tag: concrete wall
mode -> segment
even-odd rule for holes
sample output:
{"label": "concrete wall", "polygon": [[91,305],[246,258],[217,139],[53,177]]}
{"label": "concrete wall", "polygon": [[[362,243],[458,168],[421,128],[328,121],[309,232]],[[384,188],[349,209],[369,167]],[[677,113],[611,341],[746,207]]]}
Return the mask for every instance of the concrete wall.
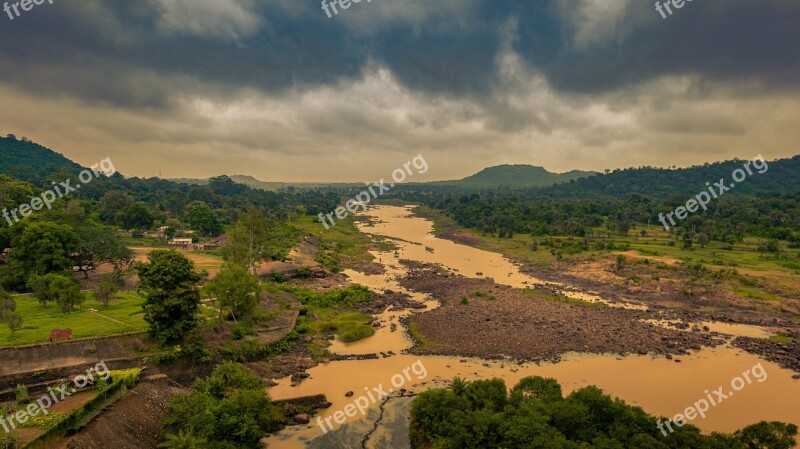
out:
{"label": "concrete wall", "polygon": [[15,347],[0,348],[0,384],[3,378],[26,373],[30,373],[80,365],[93,365],[100,361],[136,357],[156,349],[146,342],[142,332],[117,336],[103,337]]}

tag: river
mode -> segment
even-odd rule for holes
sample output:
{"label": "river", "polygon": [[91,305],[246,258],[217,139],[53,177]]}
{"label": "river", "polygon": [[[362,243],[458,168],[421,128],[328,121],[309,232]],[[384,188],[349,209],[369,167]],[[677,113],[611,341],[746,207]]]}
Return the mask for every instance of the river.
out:
{"label": "river", "polygon": [[[269,390],[273,400],[324,393],[333,405],[318,416],[337,428],[333,432],[315,419],[309,426],[292,427],[270,438],[270,448],[297,449],[308,447],[323,449],[342,448],[408,449],[408,412],[412,400],[393,391],[389,399],[367,398],[378,387],[388,391],[394,381],[412,394],[445,384],[456,375],[471,380],[501,377],[510,388],[522,377],[536,375],[556,378],[566,393],[590,385],[596,385],[608,393],[657,415],[674,416],[719,387],[730,390],[731,381],[760,363],[766,374],[748,384],[692,422],[704,431],[732,431],[763,420],[791,422],[800,425],[800,381],[792,379],[792,371],[727,345],[702,350],[681,358],[681,363],[659,357],[641,356],[566,354],[560,363],[524,364],[480,359],[407,355],[402,352],[412,346],[399,319],[420,310],[391,310],[379,315],[382,326],[373,337],[351,344],[336,342],[328,349],[337,354],[394,353],[379,359],[330,362],[308,370],[310,377],[294,387],[287,377]],[[396,282],[405,272],[400,259],[436,264],[467,277],[491,277],[498,283],[520,288],[535,286],[540,280],[520,272],[519,267],[500,255],[435,237],[431,221],[414,216],[412,207],[376,206],[363,213],[370,221],[358,225],[363,233],[393,240],[398,250],[372,253],[387,272],[376,276],[346,270],[351,280],[377,291],[390,290],[403,292],[432,309],[438,304],[426,295],[406,290]],[[706,322],[716,331],[739,335],[769,336],[769,331],[752,326],[729,326]],[[364,418],[357,412],[340,426],[333,421],[334,415],[359,399],[370,406]],[[595,296],[583,294],[580,299],[607,302]],[[640,308],[640,304],[622,304],[623,307]]]}

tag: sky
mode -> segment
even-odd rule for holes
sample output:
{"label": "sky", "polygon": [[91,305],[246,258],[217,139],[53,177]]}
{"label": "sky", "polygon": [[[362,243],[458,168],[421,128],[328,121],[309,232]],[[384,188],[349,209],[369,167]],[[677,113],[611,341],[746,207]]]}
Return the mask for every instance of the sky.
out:
{"label": "sky", "polygon": [[461,178],[493,165],[512,163],[539,165],[553,171],[614,169],[635,166],[685,166],[761,154],[768,160],[800,154],[800,3],[796,0],[693,0],[663,19],[650,0],[363,0],[328,16],[319,0],[52,0],[25,11],[0,11],[0,133],[27,137],[87,166],[110,156],[119,172],[130,176],[197,177],[243,174],[267,181],[376,181],[421,154],[431,168],[414,181]]}

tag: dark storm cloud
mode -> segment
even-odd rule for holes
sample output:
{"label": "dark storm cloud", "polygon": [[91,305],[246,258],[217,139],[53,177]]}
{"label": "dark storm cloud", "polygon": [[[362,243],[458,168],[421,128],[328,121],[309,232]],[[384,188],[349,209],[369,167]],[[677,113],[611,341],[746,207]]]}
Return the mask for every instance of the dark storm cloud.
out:
{"label": "dark storm cloud", "polygon": [[555,88],[580,92],[601,92],[647,81],[662,76],[687,74],[718,82],[756,81],[778,87],[797,86],[800,80],[800,28],[796,25],[800,19],[800,2],[792,0],[703,0],[687,1],[682,9],[673,9],[674,14],[665,19],[655,12],[652,1],[635,0],[630,3],[618,23],[621,29],[627,29],[623,39],[575,49],[569,38],[571,31],[568,24],[560,20],[553,2],[535,2],[519,7],[519,38],[514,48],[533,65],[543,70]]}
{"label": "dark storm cloud", "polygon": [[[121,106],[164,108],[178,95],[202,91],[207,96],[224,95],[246,87],[272,93],[332,84],[361,77],[366,66],[372,63],[388,67],[401,84],[415,91],[454,97],[490,96],[509,22],[512,26],[513,49],[557,89],[580,93],[602,92],[668,75],[696,75],[703,79],[729,81],[756,81],[779,87],[796,85],[800,79],[800,3],[795,0],[695,0],[663,21],[649,1],[631,1],[616,22],[621,37],[575,46],[576,25],[566,4],[579,4],[580,0],[557,2],[549,0],[474,0],[431,2],[407,1],[407,7],[420,9],[420,15],[397,19],[388,8],[406,7],[400,0],[379,0],[357,4],[329,20],[315,0],[207,1],[167,0],[56,0],[54,5],[43,4],[12,21],[0,15],[0,75],[5,82],[33,94],[64,94],[91,102],[103,102]],[[372,15],[375,26],[367,31],[359,29],[358,20],[369,21]],[[455,14],[431,13],[445,3]]]}
{"label": "dark storm cloud", "polygon": [[277,91],[309,84],[327,84],[343,77],[358,77],[364,65],[367,52],[346,34],[346,30],[316,15],[307,14],[302,17],[270,13],[263,6],[254,11],[264,16],[263,24],[255,33],[236,39],[220,38],[211,28],[202,34],[171,32],[160,26],[160,3],[154,0],[131,3],[118,1],[106,2],[64,0],[48,7],[42,6],[9,23],[4,23],[0,33],[0,74],[4,81],[34,92],[71,94],[83,99],[105,101],[125,106],[164,106],[169,100],[170,92],[181,93],[196,87],[192,82],[213,85],[223,92],[228,89],[255,88],[266,91]]}

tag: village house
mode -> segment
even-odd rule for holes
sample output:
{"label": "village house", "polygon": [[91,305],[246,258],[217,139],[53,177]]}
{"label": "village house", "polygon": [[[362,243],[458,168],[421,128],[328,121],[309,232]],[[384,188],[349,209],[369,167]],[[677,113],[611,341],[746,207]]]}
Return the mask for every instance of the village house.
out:
{"label": "village house", "polygon": [[189,250],[193,249],[193,243],[192,238],[173,238],[170,242],[169,240],[169,245],[182,247],[184,249]]}

